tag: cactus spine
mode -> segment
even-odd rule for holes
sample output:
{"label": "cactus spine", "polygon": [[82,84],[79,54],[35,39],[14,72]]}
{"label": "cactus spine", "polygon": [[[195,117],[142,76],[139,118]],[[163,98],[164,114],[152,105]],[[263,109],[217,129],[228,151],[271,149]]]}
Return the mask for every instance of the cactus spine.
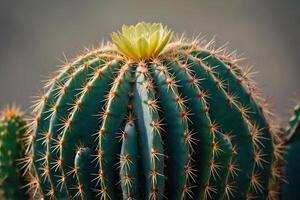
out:
{"label": "cactus spine", "polygon": [[13,106],[12,107],[8,107],[2,111],[0,118],[0,177],[1,193],[0,198],[6,200],[10,200],[27,199],[28,195],[24,193],[24,187],[22,191],[22,188],[26,182],[22,175],[21,169],[18,164],[21,158],[23,158],[25,153],[24,148],[23,138],[25,137],[25,122],[21,113],[17,107]]}
{"label": "cactus spine", "polygon": [[282,190],[282,194],[283,200],[294,200],[299,199],[300,195],[299,189],[300,181],[300,176],[298,173],[294,173],[300,168],[300,158],[299,154],[300,148],[300,104],[299,104],[295,106],[293,116],[290,118],[289,123],[289,127],[287,128],[287,132],[288,138],[286,138],[286,144],[288,148],[288,149],[285,155],[286,164],[284,166],[284,173],[286,181],[283,184]]}
{"label": "cactus spine", "polygon": [[280,158],[280,140],[269,117],[265,103],[257,94],[252,79],[251,69],[242,70],[240,66],[241,61],[221,48],[217,49],[212,48],[212,41],[206,44],[197,40],[189,41],[183,38],[169,43],[173,32],[159,24],[139,23],[135,26],[123,26],[121,33],[113,33],[112,38],[114,45],[110,44],[91,51],[66,64],[60,71],[58,75],[47,84],[48,91],[41,99],[37,106],[32,128],[34,134],[30,136],[32,143],[32,151],[27,158],[32,164],[35,175],[32,182],[42,193],[45,199],[63,199],[67,198],[84,199],[156,199],[259,199],[276,198],[277,190],[274,186],[280,180],[280,175],[273,172],[279,167],[277,163]]}

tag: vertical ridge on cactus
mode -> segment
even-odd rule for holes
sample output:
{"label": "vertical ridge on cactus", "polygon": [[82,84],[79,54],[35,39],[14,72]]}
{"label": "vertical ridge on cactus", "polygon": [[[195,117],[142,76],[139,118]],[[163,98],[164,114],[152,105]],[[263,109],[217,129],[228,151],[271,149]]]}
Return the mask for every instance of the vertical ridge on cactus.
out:
{"label": "vertical ridge on cactus", "polygon": [[29,199],[29,195],[25,193],[24,187],[27,183],[26,179],[21,175],[25,172],[19,164],[22,160],[25,153],[24,148],[24,140],[26,130],[25,127],[26,123],[23,115],[18,107],[14,106],[7,106],[0,114],[0,182],[1,190],[0,199],[6,200]]}
{"label": "vertical ridge on cactus", "polygon": [[196,40],[189,41],[183,38],[170,42],[172,31],[160,24],[142,23],[132,26],[124,26],[121,33],[113,33],[112,38],[114,44],[109,44],[79,57],[65,66],[54,79],[50,80],[47,86],[48,91],[38,103],[32,125],[33,135],[29,136],[32,140],[31,151],[28,157],[32,157],[33,184],[45,199],[128,199],[205,199],[276,199],[280,174],[273,172],[279,168],[281,156],[279,150],[281,142],[262,97],[258,96],[250,68],[243,71],[237,58],[223,49],[213,49],[210,42],[206,43]]}

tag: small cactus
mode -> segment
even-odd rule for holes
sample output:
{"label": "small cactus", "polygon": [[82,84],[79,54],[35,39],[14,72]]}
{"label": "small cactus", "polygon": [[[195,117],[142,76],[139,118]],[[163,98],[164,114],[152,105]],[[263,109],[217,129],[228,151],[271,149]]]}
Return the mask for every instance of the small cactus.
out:
{"label": "small cactus", "polygon": [[300,148],[300,104],[299,104],[295,106],[293,116],[290,118],[289,125],[286,132],[287,132],[288,138],[286,138],[286,145],[288,149],[285,155],[285,159],[286,163],[284,166],[284,173],[286,181],[283,183],[282,190],[282,194],[283,200],[298,200],[300,197],[300,193],[299,189],[300,183],[300,176],[297,172],[300,168],[300,154],[299,156]]}
{"label": "small cactus", "polygon": [[25,122],[22,114],[19,109],[14,106],[8,107],[2,111],[0,118],[0,189],[1,187],[0,199],[7,200],[11,200],[28,199],[28,195],[24,191],[24,187],[26,183],[25,179],[22,177],[22,173],[20,168],[18,164],[19,160],[23,158],[25,153],[24,148],[23,139],[25,136]]}
{"label": "small cactus", "polygon": [[89,199],[114,200],[149,199],[153,200],[168,199],[229,199],[233,200],[248,199],[275,199],[277,195],[277,184],[282,175],[276,172],[280,169],[281,147],[282,143],[274,127],[275,123],[270,118],[266,103],[258,94],[253,82],[251,68],[242,69],[239,64],[243,61],[233,53],[229,53],[223,48],[213,49],[213,41],[206,43],[201,40],[187,40],[182,37],[171,42],[172,31],[160,24],[141,23],[133,26],[123,26],[122,32],[112,34],[113,43],[88,52],[65,65],[54,78],[50,80],[46,86],[48,90],[37,103],[32,129],[33,135],[28,136],[32,143],[31,152],[27,158],[32,167],[34,175],[31,185],[42,193],[45,199]]}

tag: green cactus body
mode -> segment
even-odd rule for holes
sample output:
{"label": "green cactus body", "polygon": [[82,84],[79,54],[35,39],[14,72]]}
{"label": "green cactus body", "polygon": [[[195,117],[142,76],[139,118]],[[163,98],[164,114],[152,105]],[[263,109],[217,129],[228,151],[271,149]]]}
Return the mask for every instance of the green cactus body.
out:
{"label": "green cactus body", "polygon": [[238,60],[231,56],[194,41],[189,42],[182,39],[169,43],[172,33],[160,24],[139,23],[135,26],[124,26],[121,33],[113,33],[112,38],[115,46],[103,47],[79,58],[65,67],[49,85],[49,91],[42,100],[36,114],[32,149],[33,167],[40,190],[46,199],[123,199],[206,199],[261,199],[274,198],[277,191],[273,186],[279,179],[276,173],[272,173],[278,166],[279,153],[278,148],[280,142],[275,132],[271,129],[272,123],[267,117],[267,110],[256,94],[248,71],[242,71],[238,64]]}
{"label": "green cactus body", "polygon": [[134,122],[130,119],[126,124],[124,131],[122,133],[122,145],[120,157],[120,177],[121,185],[123,196],[126,199],[132,198],[136,199],[140,199],[139,184],[138,186],[139,181],[138,164],[138,138],[136,128]]}
{"label": "green cactus body", "polygon": [[300,150],[300,106],[299,104],[295,107],[294,111],[294,115],[290,118],[289,125],[287,132],[288,136],[287,141],[287,145],[288,149],[285,155],[286,164],[284,166],[284,175],[286,180],[287,181],[283,183],[282,190],[282,194],[283,200],[296,200],[300,198],[300,193],[299,189],[300,181],[300,176],[298,173],[294,173],[299,170],[300,166],[300,158],[299,154]]}
{"label": "green cactus body", "polygon": [[25,192],[24,187],[26,183],[25,179],[22,176],[22,171],[18,163],[20,159],[24,157],[25,152],[24,150],[23,137],[25,137],[25,122],[22,115],[17,108],[13,107],[7,107],[3,112],[0,121],[0,181],[1,193],[0,198],[6,200],[10,200],[27,199],[30,197]]}

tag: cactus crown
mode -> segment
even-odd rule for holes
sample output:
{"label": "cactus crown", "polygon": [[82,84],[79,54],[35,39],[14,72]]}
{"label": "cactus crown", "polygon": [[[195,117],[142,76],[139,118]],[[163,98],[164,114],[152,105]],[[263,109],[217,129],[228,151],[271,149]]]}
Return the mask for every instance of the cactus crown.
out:
{"label": "cactus crown", "polygon": [[120,52],[131,59],[136,60],[146,60],[152,57],[157,56],[164,48],[167,44],[171,38],[173,32],[165,26],[160,23],[149,23],[141,22],[133,26],[122,25],[122,32],[115,33],[117,32],[112,33],[112,40],[115,45]]}
{"label": "cactus crown", "polygon": [[12,106],[8,106],[1,112],[1,116],[5,117],[6,118],[14,118],[18,116],[20,116],[23,114],[20,111],[20,110],[17,106],[13,105]]}

